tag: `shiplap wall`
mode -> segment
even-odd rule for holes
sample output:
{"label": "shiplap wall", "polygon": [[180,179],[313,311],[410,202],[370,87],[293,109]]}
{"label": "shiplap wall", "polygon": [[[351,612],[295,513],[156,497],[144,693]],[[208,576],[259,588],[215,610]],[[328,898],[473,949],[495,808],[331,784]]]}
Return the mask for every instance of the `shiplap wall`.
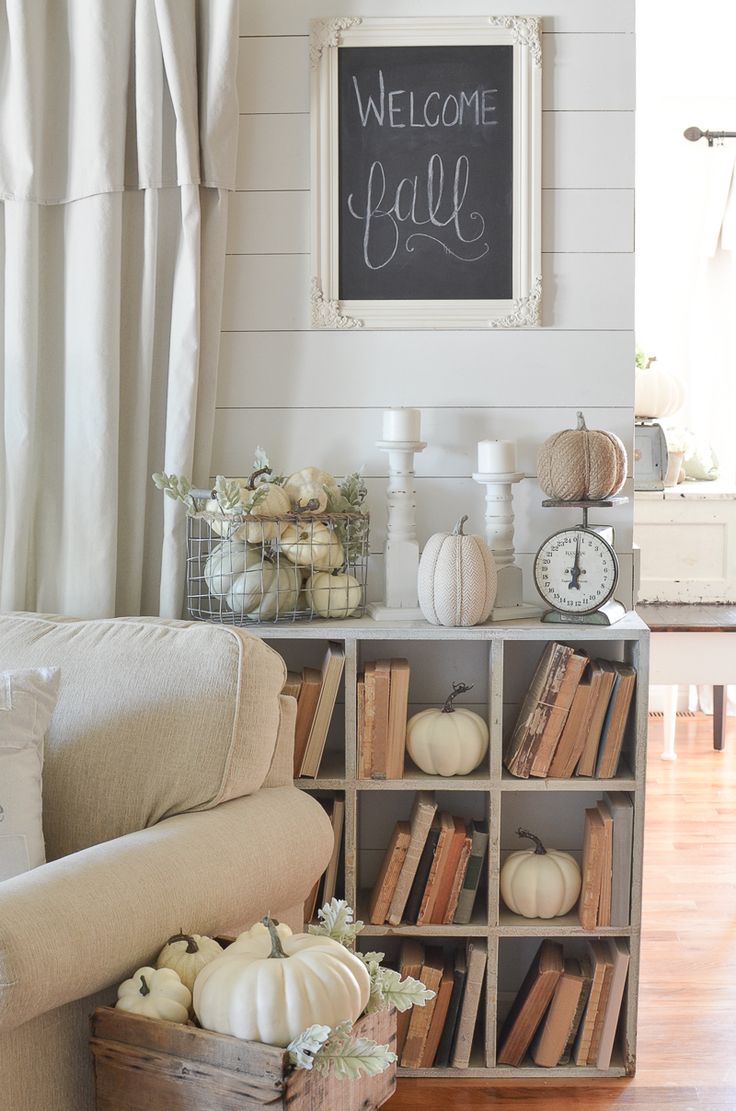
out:
{"label": "shiplap wall", "polygon": [[[385,405],[408,405],[422,408],[422,433],[429,446],[417,460],[418,529],[421,543],[432,531],[452,526],[460,510],[469,513],[474,530],[483,531],[483,490],[471,481],[478,438],[513,438],[519,442],[519,466],[530,478],[515,488],[516,548],[528,581],[532,555],[544,536],[577,517],[540,508],[541,494],[534,477],[537,447],[551,432],[574,424],[575,409],[584,407],[589,424],[616,432],[631,449],[633,412],[634,1],[628,0],[554,0],[513,5],[493,0],[464,0],[462,14],[541,14],[544,28],[543,227],[544,327],[535,330],[439,332],[311,331],[309,321],[309,101],[308,22],[314,15],[452,15],[448,0],[333,0],[315,6],[312,0],[241,0],[239,90],[241,111],[238,186],[231,203],[213,471],[239,475],[247,469],[257,443],[263,445],[280,471],[315,464],[341,475],[366,464],[372,517],[371,597],[380,595],[385,521],[385,456],[375,448]],[[622,567],[621,600],[631,597],[631,505],[612,512]]]}

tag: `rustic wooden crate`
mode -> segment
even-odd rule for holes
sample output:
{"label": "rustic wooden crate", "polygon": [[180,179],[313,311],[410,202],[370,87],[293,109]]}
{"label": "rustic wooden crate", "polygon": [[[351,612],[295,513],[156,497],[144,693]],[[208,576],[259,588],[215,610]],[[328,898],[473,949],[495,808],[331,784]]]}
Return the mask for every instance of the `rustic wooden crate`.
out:
{"label": "rustic wooden crate", "polygon": [[[264,1107],[277,1111],[371,1111],[385,1103],[396,1089],[396,1065],[376,1077],[350,1081],[305,1070],[290,1070],[284,1049],[204,1031],[196,1027],[162,1022],[108,1008],[98,1008],[92,1017],[91,1048],[94,1060],[97,1111],[263,1111]],[[356,1032],[396,1049],[396,1016],[394,1010],[366,1016],[356,1024]]]}

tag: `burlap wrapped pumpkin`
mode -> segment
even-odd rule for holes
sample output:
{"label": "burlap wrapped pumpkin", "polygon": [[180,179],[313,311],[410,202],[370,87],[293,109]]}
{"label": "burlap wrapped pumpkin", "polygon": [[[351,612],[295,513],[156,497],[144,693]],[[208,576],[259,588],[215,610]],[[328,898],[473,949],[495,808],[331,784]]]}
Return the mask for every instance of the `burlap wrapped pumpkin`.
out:
{"label": "burlap wrapped pumpkin", "polygon": [[570,501],[589,500],[604,500],[618,493],[625,483],[627,471],[627,457],[624,445],[616,435],[607,431],[587,429],[582,412],[577,412],[577,429],[569,429],[554,434],[545,441],[540,450],[537,463],[538,480],[543,491],[550,498]]}

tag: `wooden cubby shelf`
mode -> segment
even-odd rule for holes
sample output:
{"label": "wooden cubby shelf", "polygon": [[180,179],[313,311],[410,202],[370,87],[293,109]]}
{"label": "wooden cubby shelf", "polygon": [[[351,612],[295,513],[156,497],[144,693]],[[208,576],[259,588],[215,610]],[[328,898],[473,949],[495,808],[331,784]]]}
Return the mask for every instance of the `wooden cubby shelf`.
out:
{"label": "wooden cubby shelf", "polygon": [[[382,948],[391,959],[405,937],[417,937],[447,948],[471,938],[486,938],[488,952],[486,978],[475,1044],[469,1069],[399,1069],[404,1076],[551,1078],[558,1077],[592,1078],[631,1075],[635,1069],[648,682],[648,629],[634,613],[612,627],[551,625],[530,621],[452,629],[433,627],[423,622],[379,623],[367,618],[337,622],[320,621],[254,626],[252,630],[283,655],[289,667],[319,666],[328,640],[340,642],[345,648],[345,674],[318,777],[296,780],[299,787],[318,796],[338,791],[346,800],[343,863],[344,890],[338,890],[365,920],[368,897],[395,821],[408,816],[413,794],[420,789],[436,792],[441,807],[466,817],[488,818],[490,835],[487,869],[470,925],[372,925],[364,927],[362,948]],[[638,670],[637,686],[618,774],[614,779],[515,779],[502,766],[503,745],[515,723],[520,705],[546,643],[556,640],[583,648],[592,656],[626,661]],[[546,937],[562,941],[573,950],[594,937],[624,937],[630,944],[630,965],[613,1059],[609,1070],[571,1066],[543,1069],[528,1061],[518,1068],[496,1065],[496,1033],[540,941]],[[634,806],[634,823],[630,925],[586,931],[581,928],[576,911],[555,920],[526,919],[509,912],[499,897],[499,871],[508,853],[523,846],[512,837],[516,825],[533,821],[535,830],[552,846],[581,856],[583,810],[610,790],[630,793]],[[454,680],[473,683],[473,692],[460,703],[485,715],[490,731],[489,754],[483,764],[467,777],[447,778],[424,775],[407,759],[403,780],[357,779],[356,679],[366,660],[406,656],[412,665],[408,713],[432,705],[441,706]]]}

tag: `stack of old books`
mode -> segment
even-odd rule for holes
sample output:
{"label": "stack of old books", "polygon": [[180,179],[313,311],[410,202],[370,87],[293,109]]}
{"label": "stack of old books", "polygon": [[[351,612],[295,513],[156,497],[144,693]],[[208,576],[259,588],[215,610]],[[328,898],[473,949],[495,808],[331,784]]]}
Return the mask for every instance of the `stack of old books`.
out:
{"label": "stack of old books", "polygon": [[473,1042],[478,1021],[483,982],[487,959],[487,946],[485,940],[473,939],[461,948],[446,952],[436,946],[425,946],[415,939],[407,939],[402,943],[399,966],[402,977],[410,976],[421,980],[424,985],[436,993],[425,1005],[397,1014],[397,1053],[401,1066],[408,1068],[450,1067],[465,1068],[469,1067]]}
{"label": "stack of old books", "polygon": [[544,651],[522,705],[517,722],[504,754],[504,764],[512,775],[523,778],[534,777],[568,778],[574,775],[611,779],[617,772],[636,681],[635,669],[628,664],[602,659],[590,660],[585,652],[557,643],[550,643]]}
{"label": "stack of old books", "polygon": [[515,999],[501,1032],[497,1057],[497,1064],[519,1067],[529,1052],[535,1065],[546,1067],[571,1064],[606,1069],[610,1066],[629,964],[628,942],[609,938],[588,942],[583,956],[566,958],[561,942],[546,940],[542,943]]}
{"label": "stack of old books", "polygon": [[403,658],[368,661],[357,683],[359,778],[403,779],[410,670],[409,661]]}
{"label": "stack of old books", "polygon": [[378,877],[371,893],[368,914],[369,923],[378,925],[387,922],[395,927],[403,922],[417,925],[442,924],[466,924],[470,922],[482,877],[484,861],[488,845],[488,823],[483,820],[466,820],[438,810],[437,802],[431,792],[419,792],[415,797],[409,820],[396,822]]}
{"label": "stack of old books", "polygon": [[321,668],[306,667],[299,673],[290,671],[282,693],[295,698],[297,702],[294,753],[294,777],[315,778],[319,772],[344,668],[344,648],[340,644],[329,642]]}
{"label": "stack of old books", "polygon": [[584,929],[592,930],[600,926],[625,926],[629,925],[633,823],[633,806],[630,795],[623,792],[606,793],[596,806],[585,809],[581,893],[579,901],[579,920]]}

